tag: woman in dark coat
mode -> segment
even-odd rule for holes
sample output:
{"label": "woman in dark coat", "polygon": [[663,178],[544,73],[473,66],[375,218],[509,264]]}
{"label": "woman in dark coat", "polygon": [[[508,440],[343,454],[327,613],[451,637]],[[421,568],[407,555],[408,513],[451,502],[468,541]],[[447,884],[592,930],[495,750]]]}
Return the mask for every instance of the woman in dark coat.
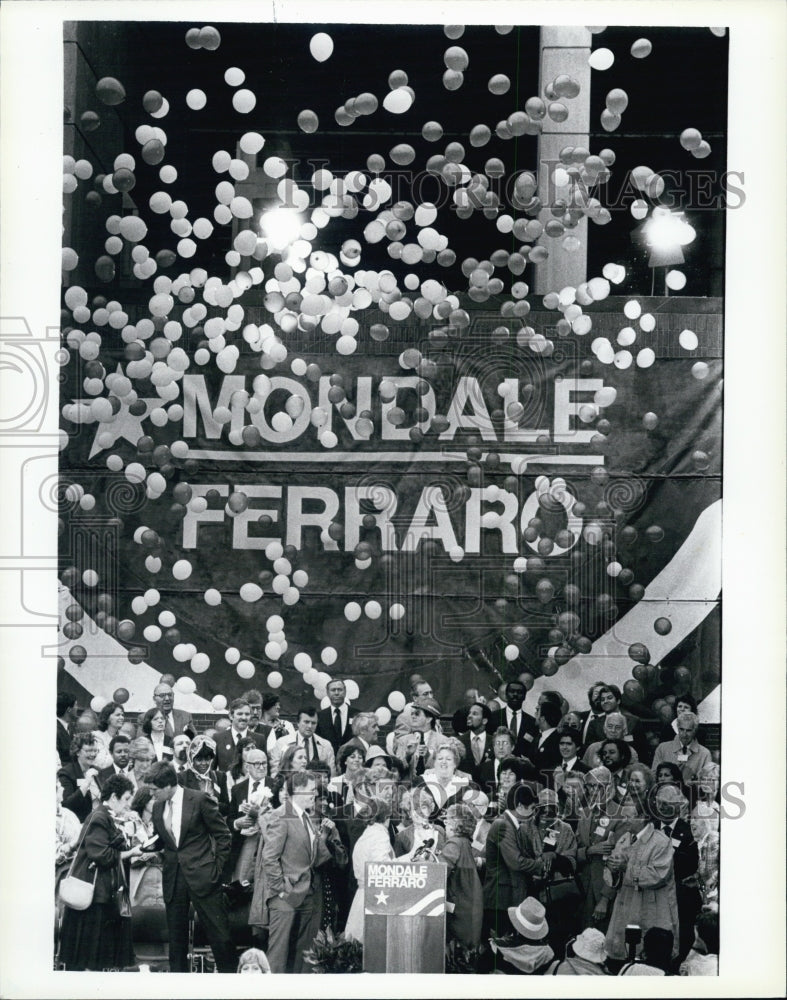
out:
{"label": "woman in dark coat", "polygon": [[480,944],[483,912],[483,891],[472,851],[471,842],[476,824],[475,814],[467,805],[455,804],[447,809],[445,818],[446,840],[438,860],[448,865],[446,900],[448,913],[446,928],[448,940],[455,939],[472,948]]}
{"label": "woman in dark coat", "polygon": [[101,803],[85,821],[72,875],[89,882],[95,879],[92,903],[86,910],[75,910],[65,906],[61,933],[59,960],[70,971],[121,969],[135,964],[135,957],[132,942],[132,917],[120,917],[116,896],[118,888],[127,883],[128,875],[123,866],[124,860],[141,855],[141,846],[130,847],[122,828],[133,795],[133,784],[124,775],[113,775],[106,780],[101,790]]}
{"label": "woman in dark coat", "polygon": [[77,733],[72,740],[71,749],[72,763],[66,765],[58,771],[58,777],[64,789],[63,806],[73,812],[82,823],[87,819],[93,809],[97,807],[100,797],[100,784],[95,760],[99,751],[99,746],[92,732],[88,733]]}

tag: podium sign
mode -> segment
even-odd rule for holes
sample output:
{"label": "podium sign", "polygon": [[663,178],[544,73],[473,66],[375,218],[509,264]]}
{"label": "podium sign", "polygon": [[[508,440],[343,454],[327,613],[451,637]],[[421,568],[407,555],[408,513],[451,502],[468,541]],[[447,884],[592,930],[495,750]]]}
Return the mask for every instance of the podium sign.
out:
{"label": "podium sign", "polygon": [[392,861],[388,862],[367,862],[365,869],[365,901],[363,967],[364,972],[415,973],[444,973],[445,959],[446,867],[438,863]]}

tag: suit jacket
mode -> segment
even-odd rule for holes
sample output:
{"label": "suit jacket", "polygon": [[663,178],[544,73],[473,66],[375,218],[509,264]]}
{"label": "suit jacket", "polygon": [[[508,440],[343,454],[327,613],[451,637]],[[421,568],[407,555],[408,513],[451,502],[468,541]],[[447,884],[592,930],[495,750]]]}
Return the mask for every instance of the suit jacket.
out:
{"label": "suit jacket", "polygon": [[587,733],[586,728],[587,722],[592,713],[589,709],[588,711],[579,713],[582,723],[581,732],[583,739],[583,746],[586,747],[591,743],[596,741],[605,739],[603,727],[605,716],[602,712],[598,718],[593,719],[587,727]]}
{"label": "suit jacket", "polygon": [[477,765],[472,752],[472,734],[468,731],[458,737],[464,748],[465,752],[463,757],[459,764],[459,769],[468,773],[473,781],[480,783],[483,765],[487,762],[493,760],[492,739],[487,732],[485,745],[481,760]]}
{"label": "suit jacket", "polygon": [[[282,756],[289,746],[296,744],[299,738],[297,733],[277,740],[269,755],[270,773],[274,777],[278,772]],[[333,747],[329,741],[315,734],[313,738],[316,746],[318,759],[329,764],[332,777],[336,775],[336,767]]]}
{"label": "suit jacket", "polygon": [[165,802],[156,802],[153,808],[152,820],[155,831],[163,848],[163,893],[165,902],[170,902],[173,896],[178,865],[191,894],[199,898],[207,896],[217,888],[230,850],[231,838],[226,823],[219,813],[217,803],[207,794],[184,787],[179,838],[177,845],[167,832],[163,817]]}
{"label": "suit jacket", "polygon": [[[106,768],[99,770],[97,779],[100,787],[101,787],[108,778],[114,776],[117,772],[114,764]],[[123,772],[123,776],[128,777],[134,784],[135,782],[132,773],[129,771],[127,772]]]}
{"label": "suit jacket", "polygon": [[504,813],[492,821],[487,838],[485,851],[486,861],[486,870],[483,890],[484,908],[490,910],[500,910],[513,906],[518,906],[529,894],[528,887],[529,875],[541,868],[535,859],[526,855],[519,829],[515,828],[508,813]]}
{"label": "suit jacket", "polygon": [[56,718],[56,748],[62,766],[71,763],[70,749],[72,738],[68,730],[65,729],[60,722]]}
{"label": "suit jacket", "polygon": [[[562,759],[548,776],[547,784],[552,788],[559,787],[559,782],[563,780]],[[565,773],[570,774],[576,774],[583,775],[589,772],[590,768],[586,766],[578,756],[570,770]]]}
{"label": "suit jacket", "polygon": [[331,855],[323,839],[316,832],[311,845],[302,817],[296,814],[290,802],[266,814],[262,836],[262,859],[265,882],[265,902],[283,893],[282,902],[293,910],[302,905],[315,879],[315,869],[330,859]]}
{"label": "suit jacket", "polygon": [[[216,735],[217,768],[222,771],[227,771],[232,765],[235,759],[235,743],[233,739],[231,729],[226,729]],[[242,735],[252,738],[259,749],[266,751],[266,741],[263,734],[248,730]]]}
{"label": "suit jacket", "polygon": [[[493,802],[497,798],[498,785],[495,775],[495,761],[493,757],[481,764],[477,783]],[[534,765],[528,757],[520,758],[524,771],[522,779],[536,785],[544,785],[545,781],[543,776],[536,773]]]}
{"label": "suit jacket", "polygon": [[530,757],[542,782],[546,783],[551,776],[554,768],[562,762],[558,747],[560,735],[556,728],[544,741],[540,748],[535,740],[531,746]]}
{"label": "suit jacket", "polygon": [[673,861],[676,886],[680,886],[683,880],[696,874],[699,864],[699,850],[688,821],[678,817],[672,824],[657,820],[654,824],[655,828],[665,832],[665,827],[671,828],[670,839],[674,850]]}
{"label": "suit jacket", "polygon": [[333,707],[329,706],[318,712],[318,722],[316,734],[331,743],[335,755],[341,746],[352,738],[351,720],[357,713],[356,709],[349,707],[348,712],[347,722],[340,736],[337,737],[333,723]]}
{"label": "suit jacket", "polygon": [[[521,710],[519,733],[515,734],[514,756],[531,756],[531,745],[538,740],[539,730],[534,718],[523,710]],[[487,732],[493,735],[498,727],[507,727],[507,709],[504,707],[492,713],[487,726]]]}

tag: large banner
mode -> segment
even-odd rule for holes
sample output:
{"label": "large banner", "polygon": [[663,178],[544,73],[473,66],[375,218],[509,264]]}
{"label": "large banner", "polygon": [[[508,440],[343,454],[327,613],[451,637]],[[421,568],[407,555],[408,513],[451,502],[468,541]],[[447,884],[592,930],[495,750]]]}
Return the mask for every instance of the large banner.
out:
{"label": "large banner", "polygon": [[[724,167],[724,139],[681,123],[669,140],[687,173],[665,170],[659,128],[648,143],[612,136],[625,111],[634,134],[650,79],[672,80],[669,32],[652,43],[619,33],[636,66],[627,89],[591,86],[591,71],[606,72],[609,50],[592,41],[593,29],[576,29],[568,64],[553,63],[561,29],[503,29],[468,44],[476,57],[516,68],[518,85],[534,94],[493,129],[463,121],[445,93],[411,86],[406,72],[393,70],[379,98],[361,84],[377,72],[349,26],[315,34],[305,26],[252,26],[260,38],[277,37],[307,91],[229,64],[245,56],[245,26],[107,26],[91,23],[67,30],[67,88],[73,156],[65,157],[66,224],[62,326],[61,667],[92,699],[109,699],[120,688],[130,709],[146,708],[158,677],[172,674],[182,706],[210,712],[250,687],[280,691],[285,712],[324,696],[330,677],[345,677],[357,706],[387,712],[403,703],[412,673],[426,674],[444,708],[454,708],[471,685],[490,697],[505,679],[524,674],[529,687],[558,687],[577,709],[598,677],[623,688],[628,709],[669,721],[676,694],[693,693],[706,721],[718,721],[719,648],[722,299],[711,294],[719,265],[723,177],[708,170],[712,198],[705,216],[688,214],[700,189],[696,159]],[[468,49],[431,27],[413,63],[437,51],[446,93],[463,85]],[[332,115],[353,142],[326,128],[324,64],[336,47],[358,87]],[[477,79],[468,71],[473,113],[492,115],[512,81],[505,73]],[[166,52],[158,91],[127,40],[142,30],[149,50]],[[726,38],[707,31],[696,37],[696,55],[723,76]],[[369,29],[376,36],[407,38],[407,29]],[[645,232],[651,257],[629,246]]]}

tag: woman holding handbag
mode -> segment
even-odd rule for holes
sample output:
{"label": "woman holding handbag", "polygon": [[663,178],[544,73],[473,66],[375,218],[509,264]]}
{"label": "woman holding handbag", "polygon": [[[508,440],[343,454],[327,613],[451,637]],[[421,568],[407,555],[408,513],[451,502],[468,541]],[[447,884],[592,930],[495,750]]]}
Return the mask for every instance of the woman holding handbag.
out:
{"label": "woman holding handbag", "polygon": [[131,781],[123,775],[113,775],[106,780],[101,791],[101,803],[84,822],[80,841],[71,868],[61,884],[61,897],[66,904],[61,932],[59,961],[70,971],[120,969],[134,964],[130,908],[128,904],[127,878],[123,862],[142,853],[140,845],[129,847],[123,827],[134,790]]}

